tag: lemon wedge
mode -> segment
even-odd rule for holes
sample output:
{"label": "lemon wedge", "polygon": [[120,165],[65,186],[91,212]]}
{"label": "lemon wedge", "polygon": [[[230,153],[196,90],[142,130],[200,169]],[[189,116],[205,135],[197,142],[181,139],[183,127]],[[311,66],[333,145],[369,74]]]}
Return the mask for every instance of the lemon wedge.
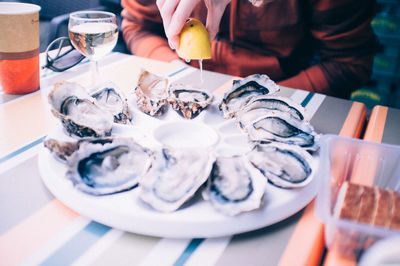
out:
{"label": "lemon wedge", "polygon": [[207,59],[211,59],[211,49],[209,37],[208,33],[204,25],[198,20],[193,18],[189,18],[185,23],[184,27],[182,29],[180,36],[179,46],[177,50],[178,55],[182,58],[186,60],[190,60],[194,59],[196,60]]}

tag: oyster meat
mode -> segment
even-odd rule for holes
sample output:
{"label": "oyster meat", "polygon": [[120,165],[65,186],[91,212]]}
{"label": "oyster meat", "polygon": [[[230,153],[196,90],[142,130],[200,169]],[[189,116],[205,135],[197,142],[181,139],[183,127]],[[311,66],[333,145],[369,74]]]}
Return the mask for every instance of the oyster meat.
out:
{"label": "oyster meat", "polygon": [[309,122],[298,120],[288,113],[280,111],[270,111],[270,112],[254,121],[246,128],[250,140],[255,142],[260,141],[268,142],[275,141],[307,147],[313,147],[315,143],[316,134],[313,128]]}
{"label": "oyster meat", "polygon": [[255,74],[247,77],[241,80],[234,80],[231,90],[225,93],[219,108],[224,113],[224,118],[228,119],[234,117],[237,111],[238,111],[253,97],[257,95],[262,95],[273,94],[279,91],[279,86],[266,75]]}
{"label": "oyster meat", "polygon": [[138,79],[138,83],[135,89],[135,93],[137,97],[137,105],[140,110],[145,113],[152,116],[158,116],[163,114],[167,110],[168,104],[168,79],[164,78],[151,73],[143,69]]}
{"label": "oyster meat", "polygon": [[127,138],[114,138],[111,143],[98,143],[84,142],[80,143],[78,150],[73,153],[67,162],[68,171],[66,176],[71,180],[75,187],[83,192],[93,195],[106,195],[124,191],[134,188],[138,184],[138,179],[147,172],[151,164],[151,152],[137,143],[133,139]]}
{"label": "oyster meat", "polygon": [[245,132],[246,132],[248,127],[256,120],[264,116],[270,114],[271,110],[264,108],[256,108],[258,109],[254,109],[244,112],[241,111],[236,114],[236,124],[238,128]]}
{"label": "oyster meat", "polygon": [[176,111],[182,116],[187,119],[192,119],[199,115],[201,111],[211,104],[213,100],[213,95],[205,91],[190,85],[178,83],[172,83],[169,88],[169,101],[171,104],[172,108]]}
{"label": "oyster meat", "polygon": [[316,170],[316,160],[306,151],[298,146],[275,142],[273,143],[263,144],[259,143],[253,146],[252,150],[247,153],[248,160],[267,178],[269,182],[279,187],[288,188],[293,188],[302,187],[311,182]]}
{"label": "oyster meat", "polygon": [[113,121],[113,116],[108,112],[99,107],[94,101],[94,99],[87,93],[85,88],[76,83],[63,81],[55,83],[53,90],[49,94],[48,99],[51,106],[51,111],[55,117],[59,118],[68,133],[79,137],[98,137],[109,136],[111,133]]}
{"label": "oyster meat", "polygon": [[107,110],[113,115],[115,124],[116,123],[126,124],[132,121],[132,117],[129,108],[127,99],[123,92],[112,82],[110,81],[103,84],[92,89],[90,93],[92,97],[96,99],[96,103],[101,107]]}
{"label": "oyster meat", "polygon": [[212,165],[214,161],[214,157],[207,150],[191,149],[174,149],[165,148],[157,152],[150,171],[139,181],[139,186],[141,190],[140,195],[141,200],[147,203],[157,210],[164,212],[171,212],[176,210],[182,206],[185,202],[189,200],[207,179],[211,170]]}
{"label": "oyster meat", "polygon": [[210,201],[210,202],[216,210],[226,215],[234,216],[240,213],[257,209],[262,205],[262,199],[265,192],[266,185],[266,181],[264,176],[242,156],[235,156],[231,157],[218,157],[214,164],[205,188],[202,194],[204,199]]}
{"label": "oyster meat", "polygon": [[309,121],[309,117],[306,112],[305,108],[288,98],[279,96],[271,95],[262,95],[254,97],[244,106],[242,110],[238,111],[236,115],[237,124],[241,129],[245,129],[249,124],[258,118],[266,114],[270,111],[276,110],[289,113],[291,115],[295,118],[302,120]]}

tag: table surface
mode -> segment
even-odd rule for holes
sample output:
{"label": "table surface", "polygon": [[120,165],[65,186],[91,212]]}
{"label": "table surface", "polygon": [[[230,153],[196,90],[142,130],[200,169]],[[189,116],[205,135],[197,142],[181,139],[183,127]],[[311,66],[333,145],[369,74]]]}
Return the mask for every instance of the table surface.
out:
{"label": "table surface", "polygon": [[[20,96],[0,94],[0,212],[3,216],[0,220],[0,265],[13,265],[17,264],[30,265],[128,265],[306,265],[318,265],[324,257],[323,226],[314,215],[313,201],[308,207],[289,218],[276,224],[256,231],[225,237],[205,239],[175,239],[151,237],[121,231],[96,222],[82,216],[65,206],[52,195],[42,183],[37,164],[38,154],[45,136],[59,122],[48,112],[47,101],[44,96],[57,80],[66,80],[78,82],[85,86],[90,84],[90,67],[86,61],[74,68],[59,74],[44,70],[41,74],[41,90],[27,95]],[[282,87],[280,94],[293,99],[304,106],[312,117],[311,122],[317,132],[359,137],[365,122],[366,109],[363,104],[303,91]],[[168,76],[172,82],[191,82],[199,78],[199,70],[182,64],[166,63],[113,52],[100,62],[101,75],[104,80],[112,80],[125,91],[134,90],[139,71],[143,68],[160,75]],[[231,87],[233,76],[204,71],[204,87],[219,95]],[[389,142],[396,140],[397,126],[395,131],[383,135],[383,139]],[[398,119],[397,111],[389,112],[386,121],[389,128],[392,119]]]}

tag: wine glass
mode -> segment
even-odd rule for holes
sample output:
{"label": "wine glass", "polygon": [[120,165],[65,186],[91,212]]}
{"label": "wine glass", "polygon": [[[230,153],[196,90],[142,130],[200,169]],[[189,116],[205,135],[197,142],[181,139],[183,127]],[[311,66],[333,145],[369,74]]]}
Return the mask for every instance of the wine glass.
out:
{"label": "wine glass", "polygon": [[89,59],[92,63],[92,72],[93,84],[98,83],[99,70],[98,61],[103,57],[112,51],[116,44],[118,39],[118,26],[116,21],[116,17],[113,13],[102,11],[78,11],[70,14],[68,27],[69,37],[73,46],[81,53]]}

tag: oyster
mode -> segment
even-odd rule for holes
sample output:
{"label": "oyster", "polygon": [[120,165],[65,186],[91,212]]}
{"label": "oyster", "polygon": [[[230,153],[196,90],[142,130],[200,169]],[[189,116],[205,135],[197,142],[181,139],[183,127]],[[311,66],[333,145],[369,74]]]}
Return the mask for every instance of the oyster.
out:
{"label": "oyster", "polygon": [[147,172],[151,164],[151,152],[138,144],[133,139],[127,138],[114,138],[111,143],[98,143],[84,142],[80,143],[79,148],[67,161],[67,168],[68,166],[67,176],[73,183],[76,188],[86,193],[93,195],[106,195],[128,190],[136,186],[139,178]]}
{"label": "oyster", "polygon": [[130,112],[126,96],[124,94],[114,83],[109,81],[97,87],[93,88],[91,92],[91,96],[96,99],[96,103],[101,107],[105,109],[111,113],[114,117],[114,122],[117,123],[126,124],[132,120],[132,117]]}
{"label": "oyster", "polygon": [[266,75],[255,74],[247,77],[241,80],[234,80],[231,90],[225,93],[219,108],[224,113],[224,118],[228,119],[233,117],[237,111],[238,111],[253,97],[257,95],[264,95],[271,94],[275,93],[279,91],[279,86]]}
{"label": "oyster", "polygon": [[163,114],[167,110],[168,104],[168,89],[167,91],[168,84],[168,80],[164,78],[151,73],[143,69],[138,79],[138,83],[135,89],[135,93],[137,97],[137,105],[140,110],[149,115],[154,116],[158,116]]}
{"label": "oyster", "polygon": [[246,132],[249,125],[256,120],[270,113],[271,111],[270,109],[262,108],[258,108],[256,109],[252,109],[248,111],[243,112],[241,111],[236,114],[236,123],[237,127],[245,132]]}
{"label": "oyster", "polygon": [[187,119],[192,119],[199,115],[201,111],[211,104],[213,100],[213,95],[203,90],[197,88],[193,86],[179,83],[175,83],[170,85],[169,92],[169,101],[171,104],[172,108],[176,111],[182,116]]}
{"label": "oyster", "polygon": [[213,166],[210,177],[202,194],[204,199],[210,201],[214,208],[218,211],[226,215],[236,215],[240,213],[257,209],[261,206],[263,196],[265,192],[266,185],[266,181],[263,175],[242,156],[235,156],[231,157],[218,157]]}
{"label": "oyster", "polygon": [[51,111],[55,117],[59,118],[68,133],[80,137],[96,137],[109,136],[111,133],[113,121],[112,115],[108,112],[102,109],[96,104],[94,103],[94,99],[86,92],[85,88],[76,83],[72,83],[64,81],[55,83],[53,90],[49,94],[48,99],[51,106]]}
{"label": "oyster", "polygon": [[71,155],[79,148],[79,142],[77,141],[73,142],[65,141],[66,142],[55,140],[57,139],[45,139],[44,142],[44,146],[50,150],[54,155],[55,157],[63,162],[66,162]]}
{"label": "oyster", "polygon": [[295,118],[288,113],[280,111],[272,111],[252,122],[246,129],[250,140],[253,141],[263,141],[268,142],[275,141],[307,147],[314,147],[316,134],[313,128],[309,122],[299,120]]}
{"label": "oyster", "polygon": [[254,97],[244,106],[242,110],[238,111],[236,115],[237,124],[238,124],[240,128],[244,129],[253,121],[270,111],[276,110],[289,113],[291,115],[295,118],[302,120],[308,121],[310,120],[309,116],[306,112],[305,108],[293,101],[289,98],[273,95],[262,95]]}
{"label": "oyster", "polygon": [[281,143],[271,143],[265,144],[257,143],[246,155],[249,161],[273,184],[279,187],[290,188],[302,187],[311,182],[316,170],[316,161],[308,152],[298,146]]}
{"label": "oyster", "polygon": [[208,178],[214,159],[207,150],[191,149],[170,149],[164,148],[156,154],[151,169],[139,182],[139,187],[141,188],[140,199],[152,206],[156,210],[164,212],[171,212],[176,210],[192,197],[199,188]]}
{"label": "oyster", "polygon": [[68,160],[73,153],[78,150],[81,143],[85,142],[89,142],[95,144],[101,144],[110,143],[114,140],[111,138],[105,138],[99,139],[101,138],[93,139],[84,139],[76,141],[61,141],[56,139],[46,138],[44,141],[44,146],[50,150],[58,160],[59,160],[63,162],[69,161]]}

